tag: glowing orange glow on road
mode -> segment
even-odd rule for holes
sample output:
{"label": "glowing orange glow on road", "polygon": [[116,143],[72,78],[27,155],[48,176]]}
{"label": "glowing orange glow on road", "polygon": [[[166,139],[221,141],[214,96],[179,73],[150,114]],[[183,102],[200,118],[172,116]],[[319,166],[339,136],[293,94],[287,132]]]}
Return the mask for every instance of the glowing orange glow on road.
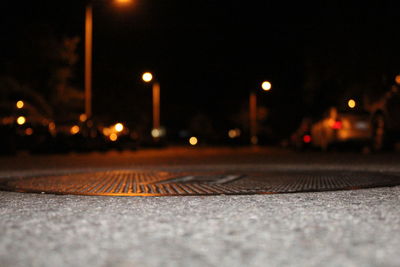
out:
{"label": "glowing orange glow on road", "polygon": [[81,122],[85,122],[87,119],[87,115],[85,114],[81,114],[79,118],[79,119]]}
{"label": "glowing orange glow on road", "polygon": [[18,109],[22,109],[24,106],[24,102],[20,100],[20,102],[19,100],[16,104],[16,106]]}
{"label": "glowing orange glow on road", "polygon": [[17,118],[17,124],[22,125],[26,122],[26,118],[23,116],[21,116]]}

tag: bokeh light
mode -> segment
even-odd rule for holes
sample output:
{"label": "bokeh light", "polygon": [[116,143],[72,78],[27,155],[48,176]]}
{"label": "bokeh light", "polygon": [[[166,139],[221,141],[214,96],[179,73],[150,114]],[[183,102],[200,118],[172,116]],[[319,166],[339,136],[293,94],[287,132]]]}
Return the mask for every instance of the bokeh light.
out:
{"label": "bokeh light", "polygon": [[26,118],[23,116],[19,116],[17,119],[17,124],[22,125],[26,122]]}
{"label": "bokeh light", "polygon": [[78,133],[79,133],[80,129],[81,128],[77,125],[75,125],[71,127],[70,132],[73,136],[74,135]]}
{"label": "bokeh light", "polygon": [[33,134],[33,129],[32,128],[28,128],[25,130],[25,134],[29,136]]}
{"label": "bokeh light", "polygon": [[262,84],[262,89],[265,91],[269,91],[272,87],[271,83],[268,81],[264,81]]}
{"label": "bokeh light", "polygon": [[197,138],[193,136],[193,138],[192,136],[189,140],[190,145],[194,146],[198,144],[198,139]]}
{"label": "bokeh light", "polygon": [[153,75],[149,72],[145,72],[142,76],[143,81],[148,82],[152,81],[153,77]]}
{"label": "bokeh light", "polygon": [[115,142],[118,138],[117,134],[113,133],[112,134],[111,133],[109,137],[110,141]]}
{"label": "bokeh light", "polygon": [[81,114],[79,118],[79,119],[81,122],[85,122],[87,119],[87,115],[85,114]]}
{"label": "bokeh light", "polygon": [[124,128],[123,124],[121,123],[117,123],[116,125],[115,123],[114,129],[115,127],[115,131],[120,132],[122,132]]}
{"label": "bokeh light", "polygon": [[24,102],[20,100],[18,102],[17,100],[16,106],[18,109],[22,109],[24,106]]}
{"label": "bokeh light", "polygon": [[352,108],[352,109],[356,107],[356,101],[354,99],[350,99],[349,101],[348,99],[348,107]]}

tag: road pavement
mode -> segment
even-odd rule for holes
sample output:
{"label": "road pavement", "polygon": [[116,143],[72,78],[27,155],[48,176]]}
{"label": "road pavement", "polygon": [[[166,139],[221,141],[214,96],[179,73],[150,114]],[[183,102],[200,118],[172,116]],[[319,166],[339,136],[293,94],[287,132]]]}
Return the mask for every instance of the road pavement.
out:
{"label": "road pavement", "polygon": [[[400,266],[398,250],[400,246],[400,186],[393,187],[343,191],[266,195],[155,197],[116,197],[31,194],[8,192],[0,192],[0,266],[216,266]],[[150,169],[179,170],[230,170],[234,171],[251,170],[358,170],[391,173],[400,172],[400,154],[365,155],[351,152],[326,154],[318,153],[294,153],[286,150],[265,148],[257,149],[238,148],[200,149],[172,148],[161,150],[81,154],[4,157],[0,159],[0,178],[4,179],[33,174],[75,173],[84,170]]]}

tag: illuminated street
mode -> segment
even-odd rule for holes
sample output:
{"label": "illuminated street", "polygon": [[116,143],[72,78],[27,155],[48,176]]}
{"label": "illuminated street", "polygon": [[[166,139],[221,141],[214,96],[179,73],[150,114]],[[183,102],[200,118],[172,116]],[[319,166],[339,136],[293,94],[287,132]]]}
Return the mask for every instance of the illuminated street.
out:
{"label": "illuminated street", "polygon": [[[275,266],[290,265],[303,266],[335,266],[339,265],[356,266],[399,266],[400,260],[397,249],[400,245],[400,214],[397,209],[400,198],[400,186],[369,189],[291,194],[149,197],[83,196],[0,192],[0,227],[2,231],[0,238],[0,266],[9,266],[218,266]],[[31,156],[23,154],[13,157],[0,157],[2,179],[38,175],[69,174],[113,170],[171,171],[198,172],[202,171],[240,173],[251,171],[269,173],[279,170],[289,173],[311,169],[320,174],[336,171],[400,174],[399,154],[363,154],[351,152],[339,152],[328,154],[316,152],[298,153],[276,148],[168,148],[161,150],[146,150],[103,153]]]}
{"label": "illuminated street", "polygon": [[395,3],[367,2],[360,4],[337,1],[303,2],[223,0],[187,1],[125,0],[43,1],[3,1],[0,26],[0,267],[100,267],[117,266],[172,267],[345,266],[400,267],[400,93],[399,12]]}

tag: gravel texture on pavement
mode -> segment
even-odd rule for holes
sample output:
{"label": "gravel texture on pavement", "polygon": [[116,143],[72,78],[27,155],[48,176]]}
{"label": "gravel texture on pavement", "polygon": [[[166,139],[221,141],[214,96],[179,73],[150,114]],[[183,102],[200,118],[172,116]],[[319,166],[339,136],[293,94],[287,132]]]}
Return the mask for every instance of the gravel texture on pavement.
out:
{"label": "gravel texture on pavement", "polygon": [[400,208],[400,187],[360,190],[272,195],[188,197],[110,197],[62,196],[0,192],[0,266],[138,266],[400,266]]}

